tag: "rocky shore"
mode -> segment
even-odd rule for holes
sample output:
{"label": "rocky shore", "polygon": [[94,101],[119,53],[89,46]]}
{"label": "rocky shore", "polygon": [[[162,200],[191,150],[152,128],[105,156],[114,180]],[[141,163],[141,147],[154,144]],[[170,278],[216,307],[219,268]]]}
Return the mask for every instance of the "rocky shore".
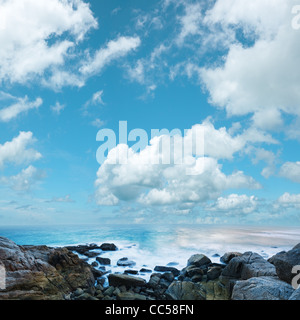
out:
{"label": "rocky shore", "polygon": [[[5,288],[0,289],[0,300],[300,300],[300,289],[295,290],[290,283],[295,276],[292,272],[293,267],[300,264],[300,243],[288,252],[281,252],[266,260],[258,254],[253,252],[240,253],[236,252],[230,252],[220,257],[220,263],[212,263],[208,257],[200,253],[192,256],[187,262],[187,266],[180,271],[174,266],[156,266],[153,271],[146,268],[139,270],[134,270],[135,262],[125,257],[116,262],[118,266],[124,267],[124,273],[109,273],[105,268],[111,264],[110,259],[101,257],[101,252],[114,251],[119,250],[114,244],[90,245],[59,248],[52,248],[45,246],[20,246],[6,238],[0,237],[0,268],[5,269]],[[138,275],[146,273],[151,274],[149,282]],[[88,264],[86,260],[92,257],[96,258],[92,265]],[[87,259],[80,259],[77,254],[83,255]]]}

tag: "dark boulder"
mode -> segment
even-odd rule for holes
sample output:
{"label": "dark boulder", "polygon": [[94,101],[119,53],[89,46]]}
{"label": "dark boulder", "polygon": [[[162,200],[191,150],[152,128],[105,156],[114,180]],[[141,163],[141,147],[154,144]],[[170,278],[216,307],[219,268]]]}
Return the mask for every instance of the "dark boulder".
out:
{"label": "dark boulder", "polygon": [[300,244],[298,244],[291,250],[287,252],[281,252],[275,255],[268,260],[271,263],[275,266],[278,277],[282,280],[290,284],[291,284],[292,280],[295,275],[296,274],[292,272],[293,267],[300,265]]}

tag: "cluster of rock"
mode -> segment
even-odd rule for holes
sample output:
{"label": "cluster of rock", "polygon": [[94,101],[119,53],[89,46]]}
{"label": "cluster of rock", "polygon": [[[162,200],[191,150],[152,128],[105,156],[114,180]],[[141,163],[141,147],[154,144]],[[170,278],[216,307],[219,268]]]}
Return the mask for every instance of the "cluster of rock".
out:
{"label": "cluster of rock", "polygon": [[[114,251],[118,248],[113,244],[80,246],[55,249],[44,246],[18,246],[10,240],[0,237],[0,263],[6,268],[6,290],[0,290],[0,299],[43,299],[52,300],[56,299],[75,300],[300,300],[300,289],[294,289],[290,283],[295,275],[292,271],[293,267],[300,264],[300,244],[287,252],[281,252],[266,261],[260,254],[249,252],[243,253],[233,252],[227,253],[220,258],[221,263],[212,263],[208,257],[202,254],[195,254],[189,259],[185,268],[181,270],[171,266],[156,266],[153,272],[148,269],[134,270],[126,269],[123,274],[106,274],[105,265],[110,265],[111,261],[107,258],[99,257],[99,252],[92,251],[98,249],[105,251]],[[96,260],[102,267],[97,269],[89,265],[72,252],[85,255],[87,257],[93,257],[97,256]],[[136,264],[127,258],[121,258],[116,265],[130,268]],[[134,274],[152,272],[148,282]],[[106,276],[108,280],[108,286],[104,286]]]}

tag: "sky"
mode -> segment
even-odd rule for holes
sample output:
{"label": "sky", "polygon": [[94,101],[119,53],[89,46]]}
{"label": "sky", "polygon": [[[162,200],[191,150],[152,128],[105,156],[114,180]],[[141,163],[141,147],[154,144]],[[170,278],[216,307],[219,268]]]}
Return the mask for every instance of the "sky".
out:
{"label": "sky", "polygon": [[[158,224],[215,224],[300,226],[300,40],[300,7],[296,0],[175,0],[84,0],[0,0],[0,225],[40,225],[101,223]],[[191,132],[197,128],[204,132],[204,155],[194,154],[182,163],[150,163],[151,156],[163,156],[159,146],[166,132],[161,131],[156,138],[151,135],[152,130],[177,129],[182,133],[181,141],[190,141]],[[148,135],[148,145],[134,150],[136,137],[126,144],[119,136],[119,121],[126,121],[128,133],[136,129]],[[99,139],[99,135],[105,128],[115,133],[117,143],[104,153],[104,160],[100,163],[97,154],[108,138]],[[114,154],[126,155],[127,162],[113,163]],[[187,168],[198,173],[193,175],[187,174]]]}

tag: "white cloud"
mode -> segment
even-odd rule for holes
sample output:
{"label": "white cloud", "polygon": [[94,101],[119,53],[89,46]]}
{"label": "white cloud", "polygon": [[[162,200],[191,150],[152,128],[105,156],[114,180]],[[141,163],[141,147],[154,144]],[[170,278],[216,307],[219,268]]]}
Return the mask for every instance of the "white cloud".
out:
{"label": "white cloud", "polygon": [[37,140],[33,136],[32,132],[20,132],[19,135],[12,140],[7,142],[2,145],[0,143],[0,169],[7,163],[12,163],[17,165],[34,161],[38,160],[43,156],[39,152],[31,148],[27,147],[32,144]]}
{"label": "white cloud", "polygon": [[48,203],[74,203],[75,201],[71,199],[71,196],[69,195],[64,196],[66,197],[54,197],[50,200],[45,201]]}
{"label": "white cloud", "polygon": [[277,128],[282,125],[281,111],[294,115],[300,115],[299,99],[300,95],[298,88],[300,84],[300,76],[297,71],[300,66],[300,56],[296,53],[300,50],[299,33],[291,28],[291,9],[293,4],[293,0],[254,0],[250,2],[242,2],[238,0],[219,0],[210,11],[206,13],[204,21],[207,26],[222,25],[225,34],[234,28],[242,30],[243,34],[248,40],[251,45],[246,46],[235,39],[229,46],[229,50],[224,59],[224,64],[212,67],[202,68],[201,75],[203,81],[210,94],[212,104],[226,109],[229,115],[245,115],[254,113],[253,122],[256,127],[267,130]]}
{"label": "white cloud", "polygon": [[232,215],[249,214],[255,211],[257,207],[257,198],[254,196],[240,195],[234,194],[232,194],[226,197],[222,197],[218,198],[216,202],[211,206],[205,209],[208,209],[206,210],[226,212],[226,215]]}
{"label": "white cloud", "polygon": [[58,102],[56,102],[55,106],[51,106],[51,109],[55,114],[60,115],[63,110],[65,109],[65,105],[63,105]]}
{"label": "white cloud", "polygon": [[139,47],[141,43],[140,37],[126,37],[122,36],[114,40],[112,40],[107,43],[106,47],[98,50],[95,54],[93,58],[89,58],[88,60],[84,62],[80,69],[80,71],[83,75],[88,76],[96,74],[101,72],[104,67],[112,62],[112,61],[125,56],[131,51]]}
{"label": "white cloud", "polygon": [[88,107],[90,105],[98,105],[96,104],[104,105],[103,98],[102,99],[104,92],[105,91],[101,90],[96,92],[95,92],[90,100],[89,100],[85,103],[85,107]]}
{"label": "white cloud", "polygon": [[17,100],[17,102],[7,107],[0,109],[0,121],[4,122],[8,122],[13,119],[17,117],[19,114],[24,113],[32,109],[37,109],[42,105],[43,101],[41,98],[38,98],[34,101],[28,101],[28,97],[26,96],[23,98],[19,98],[11,97]]}
{"label": "white cloud", "polygon": [[6,177],[1,177],[0,179],[0,183],[7,185],[11,188],[16,191],[27,191],[31,190],[33,186],[40,182],[44,179],[46,175],[44,171],[42,170],[37,169],[34,167],[30,165],[28,168],[24,169],[18,174],[14,176]]}
{"label": "white cloud", "polygon": [[299,208],[300,208],[300,194],[294,194],[286,193],[279,197],[278,201],[277,201],[279,205],[285,207],[289,207],[294,208],[292,207]]}
{"label": "white cloud", "polygon": [[292,181],[298,183],[300,183],[300,162],[285,162],[280,169],[279,175]]}
{"label": "white cloud", "polygon": [[8,1],[0,0],[0,18],[5,16],[5,27],[0,29],[0,81],[7,80],[11,82],[25,83],[30,78],[43,75],[47,69],[63,65],[70,49],[74,47],[78,41],[82,40],[87,32],[92,28],[97,28],[97,22],[94,18],[88,4],[80,0],[46,0],[42,1],[28,0],[14,0]]}
{"label": "white cloud", "polygon": [[91,123],[92,126],[99,128],[103,126],[105,122],[98,118],[93,121]]}
{"label": "white cloud", "polygon": [[202,9],[200,3],[195,3],[197,4],[186,4],[185,7],[185,14],[182,16],[178,17],[179,21],[181,25],[181,30],[176,40],[177,44],[180,45],[184,44],[185,39],[190,36],[192,36],[199,35],[201,32],[201,28],[200,28],[202,20],[203,19],[201,11]]}
{"label": "white cloud", "polygon": [[[242,149],[247,142],[244,136],[230,137],[224,128],[216,130],[208,120],[201,125],[197,125],[187,131],[182,141],[184,145],[193,145],[193,131],[202,128],[208,136],[205,140],[205,152],[206,158],[200,157],[186,156],[181,164],[174,165],[179,154],[180,144],[175,144],[174,158],[169,165],[157,164],[151,164],[153,159],[165,159],[166,154],[159,147],[164,136],[153,138],[145,149],[138,153],[124,145],[119,145],[114,149],[110,151],[106,160],[98,170],[96,184],[96,202],[101,205],[115,205],[122,201],[136,201],[145,205],[178,205],[187,207],[196,205],[211,199],[217,199],[224,190],[244,188],[248,189],[261,187],[253,178],[244,175],[240,170],[227,175],[222,172],[222,167],[216,159],[231,159],[234,153]],[[128,159],[126,164],[113,164],[117,153],[122,160],[128,153]],[[197,175],[187,175],[187,169],[200,173]]]}

